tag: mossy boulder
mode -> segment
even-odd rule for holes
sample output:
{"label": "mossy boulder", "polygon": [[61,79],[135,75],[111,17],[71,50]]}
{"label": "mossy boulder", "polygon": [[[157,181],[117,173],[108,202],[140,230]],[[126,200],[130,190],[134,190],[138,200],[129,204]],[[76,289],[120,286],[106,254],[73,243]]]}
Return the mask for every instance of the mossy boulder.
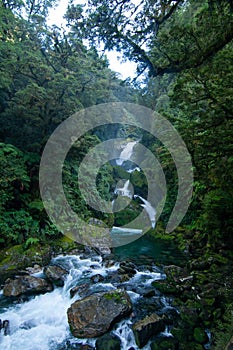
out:
{"label": "mossy boulder", "polygon": [[100,336],[109,331],[114,324],[130,314],[132,310],[132,305],[129,296],[125,291],[117,290],[107,292],[97,293],[76,301],[71,305],[67,312],[69,325],[72,333],[75,337],[82,338],[91,338]]}
{"label": "mossy boulder", "polygon": [[163,281],[154,281],[152,284],[157,290],[163,294],[177,295],[179,292],[179,291],[176,286],[176,285],[170,283],[169,284],[167,280]]}
{"label": "mossy boulder", "polygon": [[73,240],[68,237],[64,235],[62,235],[62,236],[50,242],[53,251],[54,253],[59,254],[69,253],[71,251],[75,249],[83,250],[83,245],[79,244]]}
{"label": "mossy boulder", "polygon": [[97,339],[95,346],[96,346],[96,350],[121,350],[121,341],[116,335],[110,334],[106,334],[101,337]]}
{"label": "mossy boulder", "polygon": [[178,340],[172,337],[167,337],[169,338],[159,338],[155,341],[152,342],[150,346],[151,348],[151,350],[178,350],[179,348],[179,344]]}
{"label": "mossy boulder", "polygon": [[4,283],[7,278],[12,278],[21,271],[28,267],[33,266],[36,264],[42,266],[46,265],[51,261],[52,251],[51,247],[47,246],[44,247],[40,245],[35,245],[26,250],[24,248],[22,245],[17,245],[10,248],[2,250],[0,253],[0,283]]}

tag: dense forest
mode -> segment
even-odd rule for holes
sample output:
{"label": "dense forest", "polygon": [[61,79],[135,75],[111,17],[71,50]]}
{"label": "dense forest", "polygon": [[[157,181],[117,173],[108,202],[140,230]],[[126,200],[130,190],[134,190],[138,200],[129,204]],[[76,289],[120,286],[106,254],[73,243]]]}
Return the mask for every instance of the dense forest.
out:
{"label": "dense forest", "polygon": [[[123,0],[111,1],[89,0],[86,5],[78,5],[71,0],[65,15],[66,29],[47,25],[47,19],[50,9],[58,4],[56,0],[0,0],[0,9],[0,205],[0,247],[4,249],[21,243],[25,249],[31,246],[47,242],[62,235],[48,218],[40,196],[38,175],[41,156],[47,140],[60,123],[76,112],[91,106],[111,102],[129,102],[147,107],[159,113],[170,121],[182,137],[192,158],[194,177],[194,187],[192,199],[188,212],[180,225],[170,236],[182,247],[186,247],[197,260],[201,257],[207,262],[213,257],[215,262],[203,268],[203,272],[197,279],[197,283],[203,283],[210,267],[210,276],[217,274],[221,280],[221,269],[231,271],[231,263],[233,243],[233,164],[232,147],[233,124],[232,120],[233,42],[233,2],[229,0],[176,1],[162,0],[145,0],[139,1]],[[127,129],[126,135],[138,136],[140,131],[117,125],[113,129],[95,130],[83,136],[69,153],[64,170],[64,188],[75,210],[87,221],[94,216],[112,225],[124,221],[124,217],[100,214],[86,205],[78,189],[70,184],[76,181],[77,166],[91,147],[108,138],[115,137]],[[158,157],[166,177],[168,191],[164,210],[155,229],[150,229],[150,235],[168,238],[164,229],[175,203],[177,192],[177,180],[176,169],[168,150],[151,135],[141,131],[141,142]],[[223,349],[232,335],[233,318],[232,313],[233,297],[230,284],[222,293],[223,303],[212,318],[202,314],[202,321],[216,330],[215,349]],[[121,80],[118,73],[111,71],[104,51],[115,49],[137,65],[137,73],[133,79]],[[99,191],[104,198],[111,199],[110,193],[123,173],[120,167],[106,164],[99,173]],[[140,174],[131,176],[132,183],[146,193],[146,179]],[[221,332],[225,327],[228,338],[221,343]],[[105,48],[100,54],[99,45]]]}

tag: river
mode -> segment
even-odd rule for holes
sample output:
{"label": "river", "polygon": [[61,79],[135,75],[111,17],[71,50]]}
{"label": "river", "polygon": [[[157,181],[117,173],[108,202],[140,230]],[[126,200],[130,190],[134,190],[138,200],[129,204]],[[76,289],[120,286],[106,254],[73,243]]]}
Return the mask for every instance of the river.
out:
{"label": "river", "polygon": [[[142,237],[132,243],[113,249],[113,254],[105,257],[97,254],[93,249],[86,253],[78,253],[71,255],[56,257],[50,262],[64,268],[69,272],[63,287],[55,287],[52,292],[41,295],[33,296],[18,300],[7,300],[1,291],[0,298],[0,319],[10,321],[10,331],[8,335],[0,334],[0,348],[6,350],[64,350],[81,349],[81,345],[95,346],[96,339],[78,339],[73,337],[69,328],[67,316],[67,310],[73,302],[84,296],[76,293],[71,299],[70,290],[78,285],[87,284],[89,294],[117,289],[126,290],[130,297],[133,307],[133,313],[136,320],[155,312],[159,315],[177,311],[171,305],[171,299],[163,296],[152,285],[153,281],[166,279],[160,264],[177,264],[184,258],[171,242],[165,243],[160,240],[155,240],[144,234]],[[138,349],[132,329],[132,323],[136,321],[131,316],[116,324],[110,332],[117,335],[121,342],[121,350]],[[123,166],[125,161],[129,160],[138,141],[132,141],[127,144],[120,154],[117,164]],[[135,274],[126,280],[122,280],[119,271],[122,261],[134,264]],[[153,228],[155,224],[155,209],[143,198],[136,195],[143,203],[142,205],[148,214]],[[129,188],[129,181],[126,181],[122,188],[116,188],[116,194],[134,198]],[[92,281],[92,277],[98,274],[104,279],[96,283]],[[171,337],[168,326],[160,336]],[[150,340],[142,350],[151,350]],[[45,277],[42,270],[33,276],[40,277]],[[149,298],[144,296],[153,291]],[[137,168],[129,170],[133,171]]]}
{"label": "river", "polygon": [[[59,350],[78,349],[81,344],[88,344],[94,346],[96,339],[77,339],[71,335],[67,319],[67,309],[73,302],[81,297],[77,295],[70,297],[70,289],[84,283],[89,283],[91,293],[113,290],[117,288],[126,289],[134,306],[134,313],[139,316],[147,312],[147,307],[161,314],[172,308],[170,300],[157,293],[148,300],[143,296],[152,289],[151,282],[165,278],[162,269],[155,265],[154,260],[157,256],[159,262],[163,262],[162,256],[168,263],[171,252],[180,258],[178,250],[170,244],[166,247],[161,241],[152,241],[149,237],[143,236],[142,238],[126,246],[115,248],[114,253],[110,258],[104,258],[92,251],[85,254],[61,256],[55,257],[51,262],[69,270],[64,287],[55,287],[54,291],[42,295],[34,296],[20,302],[7,300],[1,292],[0,299],[0,319],[8,319],[10,323],[10,334],[6,336],[0,334],[0,348],[6,350]],[[138,349],[131,327],[132,321],[130,317],[115,325],[112,331],[121,339],[121,350]],[[136,274],[126,282],[120,282],[115,279],[121,260],[130,260],[134,262],[136,267]],[[103,275],[104,281],[97,283],[90,283],[92,276],[97,274]],[[170,336],[169,329],[165,330],[164,336]],[[143,349],[150,350],[150,342]],[[43,277],[42,271],[34,276]],[[167,248],[167,255],[163,254]]]}

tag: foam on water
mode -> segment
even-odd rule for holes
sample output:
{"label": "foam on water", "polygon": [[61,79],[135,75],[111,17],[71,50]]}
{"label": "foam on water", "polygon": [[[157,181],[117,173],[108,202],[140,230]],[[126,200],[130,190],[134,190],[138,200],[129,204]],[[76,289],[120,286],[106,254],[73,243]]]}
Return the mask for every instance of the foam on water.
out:
{"label": "foam on water", "polygon": [[[78,339],[73,337],[70,332],[67,317],[67,310],[72,303],[81,297],[77,294],[71,299],[70,296],[70,289],[80,284],[90,281],[90,277],[96,274],[100,274],[105,277],[115,271],[119,268],[119,263],[113,263],[108,267],[100,256],[93,256],[89,258],[74,255],[70,256],[60,256],[51,261],[69,270],[69,274],[66,279],[64,287],[55,288],[53,292],[31,298],[30,300],[20,304],[14,304],[7,308],[1,310],[0,319],[6,319],[10,320],[10,335],[6,336],[0,335],[0,348],[6,350],[54,350],[65,349],[64,344],[69,343],[94,345],[97,339]],[[130,290],[132,285],[137,284],[143,285],[145,288],[150,285],[152,281],[163,278],[162,274],[158,272],[142,271],[137,271],[135,276],[128,281],[123,283],[123,287],[127,285],[127,290],[131,299],[132,303],[136,303],[142,296],[134,291]],[[127,350],[132,347],[138,350],[131,327],[132,323],[130,318],[115,325],[113,332],[120,337],[122,343],[121,350]],[[109,291],[118,287],[107,280],[90,285],[90,291],[94,292],[103,291]],[[150,350],[149,342],[143,350]],[[1,290],[0,297],[3,298]]]}

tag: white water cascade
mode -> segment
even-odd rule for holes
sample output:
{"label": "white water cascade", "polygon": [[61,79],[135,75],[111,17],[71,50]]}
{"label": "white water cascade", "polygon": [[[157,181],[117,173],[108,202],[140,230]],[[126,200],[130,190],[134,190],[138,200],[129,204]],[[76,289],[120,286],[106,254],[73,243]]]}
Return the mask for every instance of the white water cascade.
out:
{"label": "white water cascade", "polygon": [[[128,197],[131,199],[136,198],[138,198],[144,203],[140,205],[144,208],[148,215],[151,223],[151,227],[155,229],[156,221],[155,217],[156,215],[156,210],[151,204],[151,203],[142,197],[138,195],[133,195],[132,191],[129,188],[130,182],[131,181],[127,180],[122,187],[117,187],[114,193],[118,195]],[[125,146],[120,155],[120,156],[121,157],[116,160],[117,165],[122,166],[125,161],[130,160],[133,154],[134,145],[135,146],[139,141],[129,141]],[[131,173],[135,171],[135,170],[140,171],[140,168],[136,167],[133,169],[127,170],[128,173]],[[114,205],[114,200],[113,202],[113,207]]]}
{"label": "white water cascade", "polygon": [[130,141],[132,142],[128,142],[122,151],[120,155],[119,159],[116,160],[117,165],[121,166],[124,162],[125,161],[130,160],[131,157],[133,153],[133,150],[134,146],[139,142],[137,141]]}
{"label": "white water cascade", "polygon": [[128,197],[132,199],[133,195],[129,188],[130,181],[128,179],[123,186],[124,187],[117,187],[115,191],[113,192],[116,194],[121,195],[119,196],[124,196]]}
{"label": "white water cascade", "polygon": [[141,204],[142,207],[144,208],[148,215],[150,219],[152,228],[155,228],[156,221],[155,217],[156,215],[156,211],[154,207],[152,206],[150,202],[146,200],[142,197],[138,195],[134,195],[134,198],[138,198],[145,204]]}
{"label": "white water cascade", "polygon": [[[103,282],[90,284],[90,289],[92,293],[113,290],[120,287],[109,277],[115,273],[119,267],[119,263],[115,262],[111,266],[102,260],[101,256],[93,254],[89,256],[61,256],[54,258],[52,262],[68,270],[69,274],[66,279],[64,287],[56,287],[53,292],[47,293],[43,295],[35,296],[21,303],[11,303],[6,307],[0,307],[0,319],[6,319],[10,321],[10,334],[6,336],[0,333],[0,348],[6,350],[63,350],[72,348],[82,344],[87,344],[94,346],[96,339],[81,339],[75,338],[71,335],[67,319],[67,309],[74,301],[81,298],[77,293],[71,300],[70,295],[70,289],[82,283],[88,283],[93,275],[100,274],[105,278]],[[121,288],[126,289],[134,305],[144,299],[140,290],[146,291],[151,288],[151,284],[153,281],[166,278],[156,266],[153,266],[152,271],[144,270],[139,270],[129,281],[121,283]],[[111,331],[121,339],[121,350],[127,350],[131,348],[138,349],[132,330],[132,319],[128,318],[115,325]],[[1,305],[5,302],[5,299],[1,293],[0,298]],[[143,349],[143,350],[150,350],[150,342]],[[166,301],[161,303],[166,307]],[[41,277],[42,271],[41,273],[36,275]]]}

